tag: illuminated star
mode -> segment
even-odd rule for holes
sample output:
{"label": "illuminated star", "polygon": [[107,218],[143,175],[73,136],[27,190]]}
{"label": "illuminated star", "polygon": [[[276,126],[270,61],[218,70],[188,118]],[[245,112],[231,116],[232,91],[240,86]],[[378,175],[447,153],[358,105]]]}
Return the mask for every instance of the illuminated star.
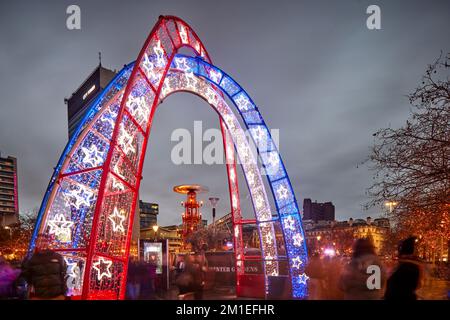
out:
{"label": "illuminated star", "polygon": [[262,126],[255,126],[257,127],[252,130],[253,136],[256,142],[261,143],[259,142],[265,141],[266,135],[266,133],[264,129],[262,129]]}
{"label": "illuminated star", "polygon": [[155,64],[159,67],[164,67],[165,63],[164,56],[164,51],[162,47],[161,46],[161,42],[162,41],[158,40],[156,46],[154,47],[154,51],[156,55],[157,63]]}
{"label": "illuminated star", "polygon": [[84,158],[83,158],[82,162],[87,165],[88,164],[92,167],[96,167],[100,165],[103,161],[103,157],[105,152],[100,152],[95,144],[92,144],[89,149],[85,147],[81,147],[82,150],[84,154]]}
{"label": "illuminated star", "polygon": [[66,258],[63,259],[65,260],[67,267],[67,276],[72,278],[75,279],[77,278],[77,274],[75,270],[75,269],[77,266],[77,262],[68,262],[70,261]]}
{"label": "illuminated star", "polygon": [[292,260],[292,266],[297,269],[301,268],[300,267],[303,263],[299,256],[298,256],[293,259]]}
{"label": "illuminated star", "polygon": [[305,284],[306,284],[306,283],[309,278],[304,272],[303,274],[299,275],[298,278],[300,283]]}
{"label": "illuminated star", "polygon": [[176,67],[178,69],[183,70],[181,71],[186,71],[190,70],[190,66],[187,63],[187,58],[177,57],[175,61]]}
{"label": "illuminated star", "polygon": [[[111,214],[108,218],[112,223],[113,227],[113,231],[115,232],[119,231],[123,232],[125,231],[124,228],[123,223],[125,220],[125,215],[120,214],[117,208],[118,207],[115,207],[112,216]],[[120,221],[117,224],[116,219]]]}
{"label": "illuminated star", "polygon": [[249,104],[248,98],[243,94],[241,94],[234,100],[240,111],[247,111],[249,109],[248,106],[248,102]]}
{"label": "illuminated star", "polygon": [[289,229],[290,230],[295,231],[295,224],[294,226],[295,222],[293,218],[291,217],[293,216],[288,216],[288,217],[284,219],[284,223],[285,229]]}
{"label": "illuminated star", "polygon": [[56,237],[62,241],[69,242],[70,242],[71,236],[71,227],[75,224],[71,221],[66,220],[65,216],[62,214],[56,214],[54,218],[51,220],[49,220],[48,224],[50,227],[49,234],[55,234]]}
{"label": "illuminated star", "polygon": [[217,70],[213,69],[210,69],[209,72],[209,76],[212,81],[218,84],[220,80],[221,76],[221,72]]}
{"label": "illuminated star", "polygon": [[133,145],[133,135],[128,133],[126,129],[125,129],[123,125],[121,125],[120,129],[119,140],[120,141],[118,141],[124,153],[125,153],[127,156],[130,151],[134,153],[136,152],[136,150]]}
{"label": "illuminated star", "polygon": [[112,177],[112,188],[118,190],[123,191],[125,189],[123,184],[118,180],[116,178]]}
{"label": "illuminated star", "polygon": [[304,240],[302,235],[300,233],[296,233],[293,237],[294,246],[298,246],[298,247],[302,245],[303,240]]}
{"label": "illuminated star", "polygon": [[[70,191],[66,192],[67,196],[71,199],[71,203],[77,210],[80,209],[80,205],[84,205],[88,207],[90,206],[90,200],[91,202],[93,196],[93,192],[88,190],[85,186],[78,186],[78,189],[74,189]],[[75,201],[72,200],[75,199]]]}
{"label": "illuminated star", "polygon": [[288,198],[289,191],[282,183],[277,189],[277,193],[280,200],[283,200]]}
{"label": "illuminated star", "polygon": [[197,83],[197,79],[194,75],[193,72],[186,72],[184,73],[187,83],[187,87],[191,89],[192,90],[194,90]]}
{"label": "illuminated star", "polygon": [[134,118],[138,120],[141,119],[146,120],[148,116],[149,112],[149,108],[147,108],[145,98],[144,96],[134,97],[130,95],[126,103],[127,106],[130,111],[130,112]]}
{"label": "illuminated star", "polygon": [[[100,282],[104,276],[105,277],[111,278],[112,276],[111,271],[110,273],[110,268],[112,264],[112,261],[110,260],[106,260],[102,257],[100,257],[98,262],[93,263],[93,267],[97,272],[97,278]],[[105,264],[107,268],[103,269],[103,267]]]}
{"label": "illuminated star", "polygon": [[268,163],[271,168],[272,171],[278,168],[279,162],[279,158],[277,152],[273,151],[275,152],[271,152],[268,157],[267,160]]}
{"label": "illuminated star", "polygon": [[186,31],[186,27],[185,29],[184,25],[179,24],[179,34],[183,44],[187,44],[188,43],[188,39]]}

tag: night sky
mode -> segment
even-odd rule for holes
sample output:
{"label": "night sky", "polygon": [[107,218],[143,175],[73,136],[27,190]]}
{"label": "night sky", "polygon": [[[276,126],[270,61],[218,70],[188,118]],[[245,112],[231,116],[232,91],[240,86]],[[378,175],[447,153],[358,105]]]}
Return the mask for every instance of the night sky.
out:
{"label": "night sky", "polygon": [[[427,64],[433,62],[442,52],[450,52],[450,1],[138,1],[56,1],[0,1],[0,150],[3,156],[11,155],[18,158],[19,174],[19,205],[22,212],[39,206],[53,169],[67,141],[67,112],[64,98],[69,97],[98,64],[98,51],[102,52],[102,63],[105,67],[118,70],[125,64],[135,60],[149,32],[161,14],[179,16],[194,28],[209,52],[214,63],[228,73],[244,87],[258,106],[269,127],[280,129],[280,150],[301,208],[304,198],[335,203],[337,220],[379,215],[383,212],[379,207],[365,212],[361,206],[368,200],[364,191],[371,185],[372,177],[366,165],[357,165],[366,159],[374,140],[372,134],[379,128],[390,126],[397,127],[406,121],[410,108],[406,95],[418,85]],[[179,127],[193,131],[193,120],[203,120],[203,130],[218,127],[218,117],[205,102],[196,96],[183,93],[170,96],[157,110],[147,151],[141,188],[141,200],[160,203],[159,223],[163,225],[179,223],[182,196],[171,192],[174,185],[184,183],[200,183],[208,186],[211,192],[201,197],[217,196],[221,198],[218,209],[219,217],[229,211],[225,165],[173,165],[170,159],[171,150],[176,143],[170,141],[171,132]],[[365,10],[371,3],[381,6],[381,30],[367,30]],[[67,30],[66,25],[66,9],[71,3],[81,6],[81,30]],[[246,187],[241,183],[244,215],[250,216]],[[210,207],[205,207],[203,216],[210,217]]]}

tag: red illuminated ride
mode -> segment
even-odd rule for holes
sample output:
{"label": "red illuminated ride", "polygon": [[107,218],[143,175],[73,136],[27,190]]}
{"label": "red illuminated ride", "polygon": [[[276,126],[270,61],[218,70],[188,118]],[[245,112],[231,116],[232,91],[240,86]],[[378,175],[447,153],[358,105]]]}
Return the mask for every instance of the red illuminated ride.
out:
{"label": "red illuminated ride", "polygon": [[180,185],[173,188],[174,192],[187,195],[187,200],[181,203],[185,210],[182,216],[182,236],[184,248],[188,250],[187,241],[191,234],[198,230],[201,225],[202,219],[200,208],[204,203],[197,201],[197,193],[204,193],[208,191],[208,188],[200,185],[192,185]]}

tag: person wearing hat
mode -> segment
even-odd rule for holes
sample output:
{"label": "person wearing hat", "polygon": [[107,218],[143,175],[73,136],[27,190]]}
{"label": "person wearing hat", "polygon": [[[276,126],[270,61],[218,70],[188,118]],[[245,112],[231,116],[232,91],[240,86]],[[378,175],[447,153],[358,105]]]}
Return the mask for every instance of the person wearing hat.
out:
{"label": "person wearing hat", "polygon": [[399,264],[387,281],[386,289],[384,297],[385,300],[417,300],[417,296],[416,291],[420,288],[423,276],[423,269],[416,256],[415,255],[415,244],[418,238],[414,237],[410,237],[401,242],[398,250]]}

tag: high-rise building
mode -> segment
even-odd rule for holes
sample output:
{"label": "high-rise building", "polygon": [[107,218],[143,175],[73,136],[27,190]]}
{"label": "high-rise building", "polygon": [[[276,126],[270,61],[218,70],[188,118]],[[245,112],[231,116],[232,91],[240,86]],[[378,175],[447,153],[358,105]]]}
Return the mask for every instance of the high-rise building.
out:
{"label": "high-rise building", "polygon": [[144,229],[152,227],[152,226],[157,224],[157,216],[159,212],[159,205],[155,203],[150,203],[144,202],[141,200],[139,200],[139,223],[140,229]]}
{"label": "high-rise building", "polygon": [[69,99],[65,99],[65,103],[67,104],[68,116],[68,129],[69,139],[72,136],[80,122],[83,118],[86,112],[88,107],[91,103],[102,91],[115,76],[117,72],[104,68],[100,63],[97,67],[72,95]]}
{"label": "high-rise building", "polygon": [[17,162],[16,158],[9,156],[5,158],[2,158],[0,153],[0,226],[7,226],[18,222],[19,209],[18,208],[18,199],[17,176]]}
{"label": "high-rise building", "polygon": [[316,201],[312,202],[311,199],[304,199],[303,208],[303,220],[312,220],[316,222],[319,221],[331,221],[335,220],[335,208],[332,202],[319,203]]}

